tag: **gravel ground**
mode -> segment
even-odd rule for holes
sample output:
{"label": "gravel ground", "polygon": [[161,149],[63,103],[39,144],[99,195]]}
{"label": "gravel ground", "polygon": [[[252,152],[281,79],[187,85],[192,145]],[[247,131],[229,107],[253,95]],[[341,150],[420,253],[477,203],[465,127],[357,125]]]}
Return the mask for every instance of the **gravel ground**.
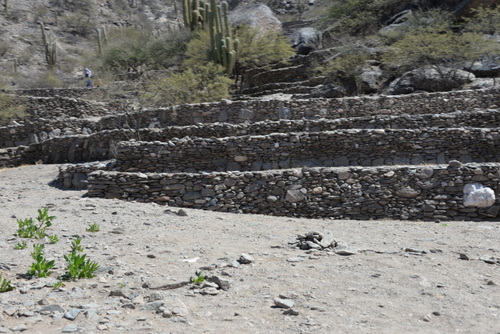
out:
{"label": "gravel ground", "polygon": [[[0,273],[15,286],[14,290],[0,294],[0,332],[21,331],[28,333],[190,333],[500,333],[500,224],[496,222],[437,222],[315,220],[257,215],[242,215],[174,208],[159,205],[90,198],[85,198],[85,191],[65,191],[49,186],[59,170],[57,165],[35,165],[0,171]],[[69,253],[71,243],[79,236],[87,258],[101,264],[94,278],[63,282],[62,287],[52,287],[67,270],[64,255]],[[35,218],[38,210],[44,207],[56,217],[47,232],[58,237],[60,241],[52,245],[47,240],[22,239],[16,236],[18,219]],[[44,257],[56,260],[52,274],[47,278],[27,278],[26,274],[33,260],[30,255],[34,243],[45,243]],[[205,281],[199,284],[190,282],[201,269]],[[99,224],[100,232],[85,231],[92,224]],[[25,240],[27,249],[15,250],[14,246]]]}

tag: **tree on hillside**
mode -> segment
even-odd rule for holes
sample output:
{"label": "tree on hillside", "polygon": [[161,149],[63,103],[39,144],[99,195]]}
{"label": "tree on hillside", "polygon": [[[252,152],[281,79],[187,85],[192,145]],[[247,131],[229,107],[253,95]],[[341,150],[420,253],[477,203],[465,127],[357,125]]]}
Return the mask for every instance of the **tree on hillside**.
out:
{"label": "tree on hillside", "polygon": [[484,37],[483,35],[475,33],[456,33],[452,31],[443,33],[439,32],[428,31],[420,34],[408,34],[402,39],[392,44],[388,51],[383,55],[383,60],[386,65],[399,67],[399,71],[407,71],[421,67],[428,66],[433,68],[439,73],[442,78],[448,78],[452,81],[457,69],[461,69],[487,54],[494,54],[500,52],[499,44]]}

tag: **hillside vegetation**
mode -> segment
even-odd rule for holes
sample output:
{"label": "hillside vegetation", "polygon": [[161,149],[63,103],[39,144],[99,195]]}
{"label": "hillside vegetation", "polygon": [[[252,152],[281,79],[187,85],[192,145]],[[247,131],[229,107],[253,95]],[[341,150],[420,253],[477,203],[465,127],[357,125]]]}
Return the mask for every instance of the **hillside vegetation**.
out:
{"label": "hillside vegetation", "polygon": [[[281,32],[269,31],[265,33],[249,26],[231,26],[227,19],[227,11],[238,6],[239,1],[231,1],[227,7],[216,1],[193,1],[189,2],[150,0],[47,0],[6,2],[0,19],[2,40],[0,44],[2,83],[5,88],[85,87],[82,69],[87,66],[94,71],[93,85],[121,90],[125,81],[134,91],[140,91],[141,105],[167,105],[207,101],[228,98],[237,90],[243,76],[249,69],[290,60],[295,53],[287,36]],[[326,75],[330,81],[341,86],[349,94],[363,93],[362,73],[369,64],[381,67],[384,73],[378,80],[386,84],[405,72],[430,65],[443,77],[453,80],[456,72],[486,57],[495,57],[499,52],[500,10],[496,1],[470,1],[470,6],[465,9],[457,7],[458,1],[443,1],[345,0],[309,2],[299,0],[285,4],[272,1],[267,2],[281,21],[306,21],[322,34],[321,49],[328,50],[326,60],[309,67],[310,76]],[[219,19],[210,18],[210,8],[219,8]],[[214,56],[221,50],[228,53]],[[195,17],[195,22],[185,22]]]}

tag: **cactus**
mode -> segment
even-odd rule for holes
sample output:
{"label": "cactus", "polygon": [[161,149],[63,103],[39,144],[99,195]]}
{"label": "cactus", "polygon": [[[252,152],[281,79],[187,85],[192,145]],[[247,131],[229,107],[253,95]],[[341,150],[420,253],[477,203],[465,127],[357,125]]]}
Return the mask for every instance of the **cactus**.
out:
{"label": "cactus", "polygon": [[47,36],[43,22],[41,22],[40,25],[42,34],[43,44],[45,48],[45,55],[47,63],[50,69],[54,69],[56,65],[57,59],[57,47],[56,42],[52,40],[52,36],[50,35]]}
{"label": "cactus", "polygon": [[98,51],[99,55],[102,55],[103,46],[107,45],[108,38],[107,37],[107,33],[105,27],[102,27],[97,29],[98,47]]}
{"label": "cactus", "polygon": [[14,58],[13,60],[14,64],[14,73],[17,73],[18,62],[18,58]]}
{"label": "cactus", "polygon": [[8,11],[8,0],[4,0],[4,12],[7,13]]}
{"label": "cactus", "polygon": [[194,31],[198,29],[208,29],[210,37],[210,49],[206,52],[210,61],[220,64],[225,68],[227,74],[232,74],[236,62],[238,41],[233,38],[229,19],[227,2],[223,2],[219,6],[215,0],[210,0],[210,3],[200,0],[183,0],[183,14],[185,27]]}

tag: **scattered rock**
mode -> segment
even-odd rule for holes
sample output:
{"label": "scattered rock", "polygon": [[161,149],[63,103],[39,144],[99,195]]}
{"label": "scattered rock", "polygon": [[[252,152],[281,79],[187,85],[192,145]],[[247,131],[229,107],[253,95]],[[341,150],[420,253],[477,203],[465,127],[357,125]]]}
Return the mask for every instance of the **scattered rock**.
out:
{"label": "scattered rock", "polygon": [[283,308],[288,309],[292,308],[294,305],[294,301],[290,299],[287,299],[279,298],[278,297],[274,299],[275,306],[279,308]]}
{"label": "scattered rock", "polygon": [[303,250],[316,249],[331,249],[337,246],[337,243],[331,232],[327,232],[326,234],[322,234],[318,232],[310,232],[304,235],[298,235],[297,240],[289,244],[294,245]]}
{"label": "scattered rock", "polygon": [[25,324],[21,324],[16,326],[12,328],[11,327],[12,332],[23,332],[27,330],[28,328]]}
{"label": "scattered rock", "polygon": [[66,313],[65,312],[63,317],[70,320],[75,320],[78,315],[79,314],[81,310],[73,308],[71,308]]}
{"label": "scattered rock", "polygon": [[500,264],[500,259],[497,259],[491,256],[487,256],[481,256],[479,259],[484,262],[490,264]]}
{"label": "scattered rock", "polygon": [[229,281],[218,278],[220,277],[215,276],[211,276],[206,278],[207,281],[215,283],[218,287],[219,288],[225,291],[229,290],[230,286]]}
{"label": "scattered rock", "polygon": [[459,254],[459,259],[462,260],[468,260],[466,261],[470,260],[468,256],[466,255],[468,254],[462,253]]}
{"label": "scattered rock", "polygon": [[250,255],[243,253],[242,253],[238,261],[241,264],[249,264],[253,262],[254,262],[254,258]]}
{"label": "scattered rock", "polygon": [[69,324],[63,327],[65,328],[62,329],[62,333],[70,333],[77,332],[79,329],[77,325],[75,324]]}
{"label": "scattered rock", "polygon": [[183,209],[179,209],[177,213],[178,216],[184,216],[182,217],[188,216],[188,215],[187,211]]}
{"label": "scattered rock", "polygon": [[298,316],[299,314],[299,312],[294,309],[290,308],[283,311],[284,316],[285,315],[289,315]]}

